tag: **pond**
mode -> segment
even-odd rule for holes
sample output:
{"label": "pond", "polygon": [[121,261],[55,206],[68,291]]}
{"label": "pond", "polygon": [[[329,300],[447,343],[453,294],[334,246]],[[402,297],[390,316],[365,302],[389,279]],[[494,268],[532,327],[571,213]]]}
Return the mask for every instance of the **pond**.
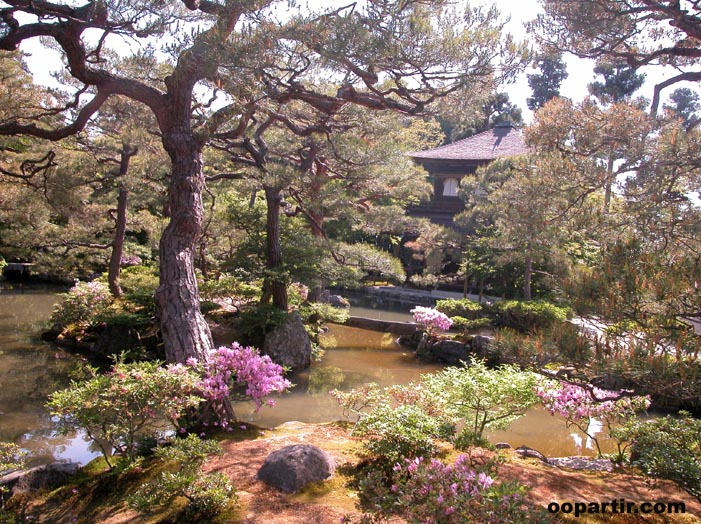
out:
{"label": "pond", "polygon": [[68,385],[70,372],[78,361],[77,357],[43,342],[38,338],[59,298],[55,289],[41,287],[3,284],[0,288],[0,440],[13,442],[30,451],[29,466],[59,461],[74,461],[84,463],[98,455],[88,441],[79,435],[62,436],[57,433],[56,426],[44,407],[49,394]]}
{"label": "pond", "polygon": [[[49,393],[68,385],[70,372],[79,359],[75,356],[38,339],[58,298],[57,291],[46,288],[4,286],[0,290],[0,440],[14,442],[31,452],[30,465],[69,460],[84,463],[98,455],[98,450],[80,435],[61,436],[44,406]],[[323,422],[343,419],[342,409],[328,393],[330,389],[351,389],[367,382],[375,382],[383,386],[414,381],[422,374],[438,370],[440,366],[418,362],[410,351],[397,345],[393,335],[334,325],[324,337],[324,343],[327,347],[324,357],[305,372],[290,378],[296,385],[290,393],[280,396],[274,408],[263,407],[257,414],[251,403],[236,403],[235,409],[242,422],[271,427],[290,421]],[[551,416],[541,409],[532,409],[506,432],[493,432],[488,435],[493,442],[508,441],[515,447],[524,444],[539,450],[548,456],[594,454],[576,432],[566,428],[561,419]],[[354,308],[351,314],[401,321],[410,320],[410,315],[406,311],[388,312],[383,310]]]}

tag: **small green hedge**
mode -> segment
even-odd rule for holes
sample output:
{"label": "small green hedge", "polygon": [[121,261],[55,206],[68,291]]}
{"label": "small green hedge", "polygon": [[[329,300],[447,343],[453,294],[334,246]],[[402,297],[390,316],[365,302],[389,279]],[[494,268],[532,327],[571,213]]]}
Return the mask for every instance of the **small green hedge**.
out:
{"label": "small green hedge", "polygon": [[492,322],[489,318],[483,317],[484,318],[470,319],[460,316],[456,316],[451,318],[453,322],[451,329],[462,331],[468,331],[482,328],[490,326]]}
{"label": "small green hedge", "polygon": [[508,327],[521,332],[531,332],[536,330],[547,329],[556,323],[564,321],[572,316],[572,310],[568,307],[562,307],[548,302],[540,301],[512,301],[500,302],[493,304],[491,308],[492,313],[495,317],[495,324],[499,327]]}
{"label": "small green hedge", "polygon": [[446,299],[437,301],[435,309],[452,318],[455,317],[461,317],[465,319],[472,320],[485,316],[485,312],[484,308],[481,304],[465,298],[466,299]]}

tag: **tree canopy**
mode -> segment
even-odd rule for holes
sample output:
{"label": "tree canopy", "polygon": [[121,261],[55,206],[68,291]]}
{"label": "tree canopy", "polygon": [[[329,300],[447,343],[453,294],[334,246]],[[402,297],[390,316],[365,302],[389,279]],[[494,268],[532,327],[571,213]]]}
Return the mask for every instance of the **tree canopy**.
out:
{"label": "tree canopy", "polygon": [[[23,41],[39,37],[60,52],[70,80],[64,83],[71,95],[65,104],[45,104],[30,112],[19,109],[0,124],[1,135],[25,135],[57,141],[79,133],[112,96],[120,95],[145,105],[154,115],[162,143],[171,160],[167,210],[169,221],[160,241],[160,285],[157,295],[168,361],[183,362],[190,357],[201,358],[212,346],[211,333],[200,312],[200,302],[194,270],[194,255],[203,224],[203,147],[213,138],[257,141],[250,127],[264,119],[281,123],[293,135],[298,129],[264,103],[300,103],[332,116],[349,103],[375,110],[391,110],[411,115],[422,113],[434,101],[472,89],[480,92],[510,78],[521,68],[522,49],[503,32],[496,9],[470,8],[459,14],[445,2],[402,1],[356,3],[313,10],[274,0],[189,1],[179,2],[86,2],[80,5],[44,2],[5,1],[0,11],[0,49],[15,52]],[[127,41],[135,63],[152,67],[135,67],[113,59],[110,50],[119,41]],[[339,79],[336,92],[320,91],[314,81],[322,76]],[[157,65],[162,55],[168,58],[162,66]],[[286,16],[280,13],[287,4]],[[221,87],[227,94],[219,97]]]}
{"label": "tree canopy", "polygon": [[668,65],[677,68],[676,73],[655,86],[650,111],[656,114],[662,90],[681,81],[701,81],[701,71],[698,67],[698,60],[701,56],[701,8],[694,2],[676,2],[649,0],[540,0],[545,12],[530,25],[540,45],[560,51],[571,52],[581,57],[607,60],[617,63],[623,63],[634,70],[651,65]]}

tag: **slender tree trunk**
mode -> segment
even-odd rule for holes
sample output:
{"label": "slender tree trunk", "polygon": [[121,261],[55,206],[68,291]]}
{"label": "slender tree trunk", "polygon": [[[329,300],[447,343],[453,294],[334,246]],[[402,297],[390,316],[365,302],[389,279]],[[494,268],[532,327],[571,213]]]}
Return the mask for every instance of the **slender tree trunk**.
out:
{"label": "slender tree trunk", "polygon": [[203,360],[213,344],[210,330],[200,310],[200,299],[196,278],[194,261],[196,248],[202,228],[204,214],[202,196],[204,182],[201,146],[195,140],[189,129],[164,133],[163,143],[172,160],[172,176],[169,187],[169,203],[170,221],[162,236],[160,246],[160,285],[156,293],[160,314],[161,329],[168,362],[183,363],[191,357]]}
{"label": "slender tree trunk", "polygon": [[[121,270],[121,261],[123,253],[123,248],[126,230],[128,198],[128,191],[122,182],[120,184],[117,202],[117,209],[115,233],[114,239],[112,243],[112,251],[109,264],[108,279],[108,286],[113,296],[119,297],[123,294],[119,282]],[[116,176],[121,178],[128,174],[131,158],[138,153],[138,147],[135,147],[128,143],[123,143],[120,155],[120,166]]]}
{"label": "slender tree trunk", "polygon": [[128,190],[122,186],[119,190],[115,233],[109,265],[108,278],[108,284],[110,291],[114,297],[122,297],[122,290],[119,282],[121,270],[121,262],[126,231],[128,196]]}
{"label": "slender tree trunk", "polygon": [[530,244],[529,245],[525,260],[524,281],[523,292],[524,300],[528,301],[531,300],[532,295],[531,292],[532,266],[532,257],[531,253]]}
{"label": "slender tree trunk", "polygon": [[610,210],[610,206],[612,195],[612,188],[613,182],[612,178],[615,158],[613,152],[609,152],[607,160],[607,170],[605,186],[604,207],[604,213],[608,214]]}
{"label": "slender tree trunk", "polygon": [[283,265],[282,251],[280,239],[280,216],[282,196],[281,198],[281,191],[276,187],[264,186],[267,207],[266,228],[266,266],[269,272],[265,284],[265,292],[272,297],[273,306],[286,312],[288,308],[287,284],[281,272]]}

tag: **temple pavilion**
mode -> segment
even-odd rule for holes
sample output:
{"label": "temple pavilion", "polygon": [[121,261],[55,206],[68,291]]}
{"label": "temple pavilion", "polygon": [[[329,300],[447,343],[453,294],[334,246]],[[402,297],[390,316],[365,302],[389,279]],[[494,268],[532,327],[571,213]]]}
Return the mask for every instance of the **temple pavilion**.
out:
{"label": "temple pavilion", "polygon": [[477,168],[499,158],[527,154],[529,150],[524,141],[521,130],[510,123],[505,123],[483,132],[456,142],[427,150],[409,153],[410,157],[428,172],[434,187],[434,193],[430,201],[411,207],[407,212],[412,216],[425,217],[440,225],[452,226],[454,216],[464,209],[464,202],[457,196],[461,180],[466,176],[474,174]]}

